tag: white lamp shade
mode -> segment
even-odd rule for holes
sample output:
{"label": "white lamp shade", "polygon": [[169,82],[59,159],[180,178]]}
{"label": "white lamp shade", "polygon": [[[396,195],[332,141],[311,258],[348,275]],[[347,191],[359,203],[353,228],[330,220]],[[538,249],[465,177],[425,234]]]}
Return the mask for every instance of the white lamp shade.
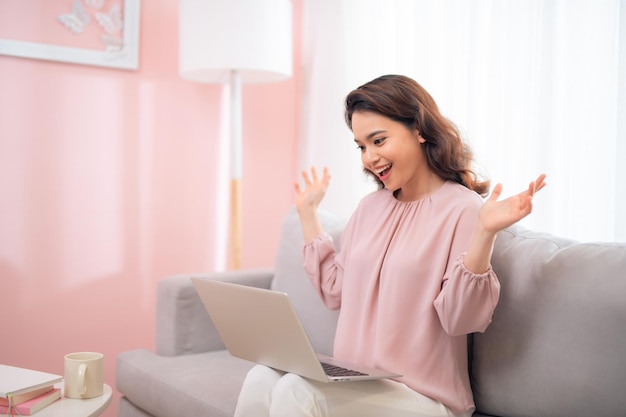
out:
{"label": "white lamp shade", "polygon": [[213,83],[228,83],[230,70],[239,71],[242,83],[260,83],[280,81],[292,76],[292,5],[290,0],[180,0],[179,21],[180,74],[182,78],[198,82]]}

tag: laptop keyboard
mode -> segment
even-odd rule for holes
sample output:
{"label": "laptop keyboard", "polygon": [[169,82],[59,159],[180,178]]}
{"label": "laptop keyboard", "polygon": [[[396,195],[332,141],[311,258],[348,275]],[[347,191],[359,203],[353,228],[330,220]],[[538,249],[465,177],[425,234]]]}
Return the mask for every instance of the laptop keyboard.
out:
{"label": "laptop keyboard", "polygon": [[336,366],[321,362],[326,375],[333,377],[352,376],[366,376],[367,374],[353,370],[341,367]]}

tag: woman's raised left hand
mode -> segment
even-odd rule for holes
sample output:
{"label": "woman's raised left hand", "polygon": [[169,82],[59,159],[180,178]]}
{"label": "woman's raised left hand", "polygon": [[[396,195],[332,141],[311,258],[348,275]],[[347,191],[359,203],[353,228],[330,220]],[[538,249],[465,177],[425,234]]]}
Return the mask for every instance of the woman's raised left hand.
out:
{"label": "woman's raised left hand", "polygon": [[479,222],[483,229],[494,234],[522,219],[532,212],[532,201],[535,194],[545,187],[546,174],[541,174],[535,181],[530,183],[528,189],[501,201],[498,201],[502,191],[502,184],[497,184],[494,188],[491,194],[479,211]]}

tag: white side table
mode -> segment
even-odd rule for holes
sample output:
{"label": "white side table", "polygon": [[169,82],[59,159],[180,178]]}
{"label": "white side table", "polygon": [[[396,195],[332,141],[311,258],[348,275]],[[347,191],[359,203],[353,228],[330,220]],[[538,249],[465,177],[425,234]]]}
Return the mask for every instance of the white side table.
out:
{"label": "white side table", "polygon": [[[89,399],[71,399],[63,396],[58,400],[35,414],[36,417],[95,417],[100,415],[107,407],[111,403],[112,397],[112,388],[105,383],[103,393],[101,396]],[[63,389],[63,382],[54,387]]]}

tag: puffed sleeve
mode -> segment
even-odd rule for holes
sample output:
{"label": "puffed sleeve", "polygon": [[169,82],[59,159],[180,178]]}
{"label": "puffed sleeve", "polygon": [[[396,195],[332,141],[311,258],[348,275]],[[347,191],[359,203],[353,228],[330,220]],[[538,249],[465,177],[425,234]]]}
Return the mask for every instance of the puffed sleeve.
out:
{"label": "puffed sleeve", "polygon": [[448,256],[448,263],[440,291],[434,302],[434,306],[444,330],[451,336],[457,336],[477,332],[484,332],[492,320],[492,316],[499,299],[500,289],[500,284],[496,275],[490,266],[486,273],[476,274],[466,268],[464,262],[465,255],[474,234],[479,210],[483,202],[475,200],[469,204],[465,205],[459,214],[455,226]]}
{"label": "puffed sleeve", "polygon": [[341,305],[341,295],[342,271],[339,255],[337,257],[332,237],[328,233],[324,233],[304,245],[302,253],[304,268],[312,283],[326,306],[331,309],[339,309]]}
{"label": "puffed sleeve", "polygon": [[445,331],[452,336],[457,336],[477,332],[484,332],[492,320],[492,316],[499,299],[500,289],[500,284],[491,266],[487,272],[480,274],[475,274],[466,268],[464,262],[465,252],[457,257],[450,271],[450,277],[444,281],[442,289],[434,302],[434,306],[438,314],[441,323]]}

